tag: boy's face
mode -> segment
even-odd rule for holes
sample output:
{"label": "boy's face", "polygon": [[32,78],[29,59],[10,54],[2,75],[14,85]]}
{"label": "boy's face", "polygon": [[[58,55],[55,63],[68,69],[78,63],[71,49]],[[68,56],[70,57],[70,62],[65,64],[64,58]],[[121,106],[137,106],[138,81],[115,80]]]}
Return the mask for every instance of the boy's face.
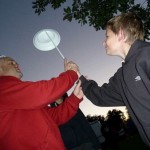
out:
{"label": "boy's face", "polygon": [[110,28],[107,28],[106,31],[106,37],[103,43],[104,48],[105,46],[106,52],[108,55],[114,55],[116,56],[117,54],[119,57],[120,49],[120,45],[121,43],[119,39],[119,36],[113,32],[112,31]]}

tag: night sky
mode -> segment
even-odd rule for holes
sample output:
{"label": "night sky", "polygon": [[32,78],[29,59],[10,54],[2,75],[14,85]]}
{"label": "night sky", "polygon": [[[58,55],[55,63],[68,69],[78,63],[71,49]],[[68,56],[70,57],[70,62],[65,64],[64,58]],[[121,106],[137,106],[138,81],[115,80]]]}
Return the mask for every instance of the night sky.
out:
{"label": "night sky", "polygon": [[[60,43],[58,47],[65,57],[77,63],[80,68],[80,72],[84,75],[87,75],[89,79],[94,79],[101,86],[104,82],[108,82],[109,78],[114,74],[121,65],[121,59],[117,57],[111,56],[106,55],[105,50],[102,45],[105,35],[105,31],[95,31],[95,29],[86,25],[82,26],[75,21],[70,22],[66,21],[63,21],[63,12],[62,8],[55,10],[51,9],[50,6],[46,8],[46,12],[42,13],[39,17],[32,8],[32,0],[1,0],[0,9],[0,17],[1,21],[0,26],[0,54],[6,55],[11,57],[15,59],[20,65],[20,67],[24,75],[22,79],[24,80],[33,81],[49,79],[58,76],[63,70],[63,60],[62,58],[56,49],[49,51],[44,52],[36,49],[33,44],[33,38],[36,33],[40,30],[45,29],[53,29],[60,33],[61,39]],[[106,107],[108,108],[94,106],[88,99],[84,98],[84,101],[80,105],[81,109],[85,115],[106,115],[109,110],[114,108]],[[120,107],[116,108],[126,112],[125,107]],[[70,94],[72,92],[72,88],[68,93]]]}

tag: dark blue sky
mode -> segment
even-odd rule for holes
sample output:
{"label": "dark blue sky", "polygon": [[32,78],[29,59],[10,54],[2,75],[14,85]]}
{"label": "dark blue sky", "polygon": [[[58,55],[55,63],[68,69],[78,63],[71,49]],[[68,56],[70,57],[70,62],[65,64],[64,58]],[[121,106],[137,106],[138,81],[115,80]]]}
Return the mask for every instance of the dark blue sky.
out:
{"label": "dark blue sky", "polygon": [[[33,44],[33,38],[36,33],[40,30],[45,29],[53,29],[58,31],[61,37],[61,41],[58,47],[61,51],[65,57],[76,62],[79,66],[82,74],[87,75],[91,79],[95,79],[100,86],[105,82],[108,82],[108,80],[117,70],[120,66],[121,62],[120,58],[116,57],[107,56],[102,45],[104,38],[105,31],[97,31],[92,27],[87,26],[89,25],[82,26],[75,21],[71,22],[63,21],[63,13],[62,9],[54,10],[48,7],[46,11],[39,16],[35,14],[32,8],[32,0],[1,0],[0,9],[0,17],[1,21],[0,26],[0,53],[12,57],[19,63],[24,75],[23,80],[37,81],[38,80],[48,79],[59,75],[63,70],[63,60],[62,58],[56,49],[51,51],[43,52],[36,49]],[[85,115],[89,114],[94,115],[105,115],[110,108],[104,108],[95,106],[85,98],[84,99],[80,106]],[[120,110],[125,110],[125,107]],[[69,93],[73,90],[71,89]]]}

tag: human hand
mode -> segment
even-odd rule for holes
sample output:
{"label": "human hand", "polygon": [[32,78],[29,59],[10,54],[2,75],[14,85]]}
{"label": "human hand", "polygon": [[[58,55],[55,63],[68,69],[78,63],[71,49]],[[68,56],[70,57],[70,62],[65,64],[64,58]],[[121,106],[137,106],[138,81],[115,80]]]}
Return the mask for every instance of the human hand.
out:
{"label": "human hand", "polygon": [[80,99],[82,99],[84,95],[82,89],[81,85],[81,81],[80,79],[75,87],[73,92],[75,96],[79,98]]}
{"label": "human hand", "polygon": [[78,74],[78,78],[80,76],[79,67],[76,65],[78,64],[76,64],[72,61],[68,61],[65,57],[64,62],[64,70],[67,71],[68,70],[72,70],[74,71]]}
{"label": "human hand", "polygon": [[90,77],[86,76],[83,76],[88,80],[90,80],[92,80],[88,78]]}

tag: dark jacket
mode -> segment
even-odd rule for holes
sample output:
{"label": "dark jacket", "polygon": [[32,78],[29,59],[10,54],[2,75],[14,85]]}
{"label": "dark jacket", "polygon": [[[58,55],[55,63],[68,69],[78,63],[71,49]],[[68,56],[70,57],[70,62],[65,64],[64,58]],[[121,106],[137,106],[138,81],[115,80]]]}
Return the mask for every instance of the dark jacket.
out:
{"label": "dark jacket", "polygon": [[94,104],[98,106],[126,106],[139,132],[143,140],[146,144],[150,146],[150,116],[149,118],[150,110],[150,43],[138,40],[136,41],[135,41],[131,47],[127,56],[124,63],[122,63],[122,67],[118,69],[118,70],[114,75],[114,76],[110,78],[108,84],[104,84],[100,87],[95,81],[91,80],[87,81],[82,75],[81,78],[83,91],[87,98]]}
{"label": "dark jacket", "polygon": [[[63,125],[60,126],[60,130],[64,143],[68,150],[70,150],[74,148],[81,149],[85,149],[87,150],[87,148],[83,148],[87,144],[87,145],[91,144],[91,147],[88,146],[88,149],[92,150],[96,150],[100,148],[101,146],[99,141],[94,132],[92,128],[86,119],[86,118],[80,109],[78,109],[78,111],[76,115],[73,118]],[[79,147],[83,147],[81,148]]]}

